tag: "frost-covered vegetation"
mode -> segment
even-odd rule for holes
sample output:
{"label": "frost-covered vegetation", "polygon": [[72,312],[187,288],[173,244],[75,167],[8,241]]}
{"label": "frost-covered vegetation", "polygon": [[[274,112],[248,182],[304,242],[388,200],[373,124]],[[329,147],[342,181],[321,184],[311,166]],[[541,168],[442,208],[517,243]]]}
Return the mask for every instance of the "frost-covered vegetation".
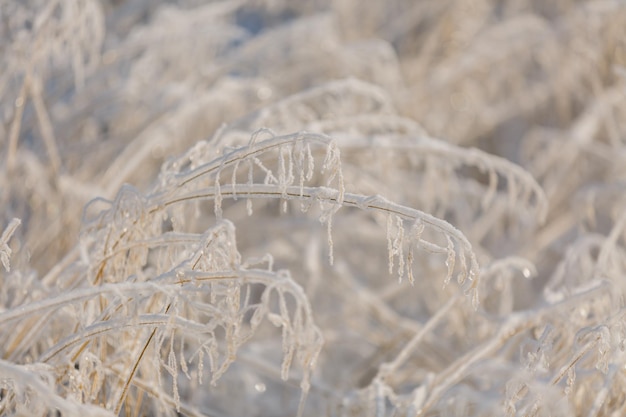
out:
{"label": "frost-covered vegetation", "polygon": [[623,416],[626,412],[626,6],[622,0],[253,0],[249,1],[59,0],[0,0],[0,415],[5,416],[536,416]]}

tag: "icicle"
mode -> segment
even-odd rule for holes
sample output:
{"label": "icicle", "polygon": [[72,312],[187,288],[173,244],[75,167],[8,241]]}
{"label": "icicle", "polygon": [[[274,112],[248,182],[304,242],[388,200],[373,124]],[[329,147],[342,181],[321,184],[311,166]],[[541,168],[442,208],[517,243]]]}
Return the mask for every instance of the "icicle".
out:
{"label": "icicle", "polygon": [[[302,199],[304,191],[305,174],[304,170],[305,160],[305,151],[304,147],[300,142],[298,149],[298,156],[296,160],[296,166],[298,173],[299,196]],[[301,207],[304,205],[301,201]]]}
{"label": "icicle", "polygon": [[285,160],[285,154],[284,156],[285,148],[281,147],[278,151],[278,184],[282,194],[281,209],[283,213],[287,213],[287,195],[286,191],[288,183],[288,175]]}
{"label": "icicle", "polygon": [[394,242],[394,252],[398,258],[398,275],[399,283],[402,283],[405,265],[404,254],[403,250],[404,238],[404,229],[403,220],[397,215],[396,220],[397,233]]}
{"label": "icicle", "polygon": [[331,213],[328,217],[327,222],[327,235],[329,251],[329,264],[332,265],[334,264],[334,249],[332,237],[332,222],[333,216]]}
{"label": "icicle", "polygon": [[387,236],[388,258],[388,266],[389,274],[391,275],[393,274],[394,264],[393,243],[392,234],[392,221],[390,213],[387,217],[387,230],[386,232]]}
{"label": "icicle", "polygon": [[293,184],[295,176],[294,175],[294,147],[292,146],[288,146],[287,151],[288,149],[287,157],[288,161],[287,166],[287,174],[286,179],[288,184]]}
{"label": "icicle", "polygon": [[286,172],[285,161],[283,153],[284,148],[280,148],[278,152],[278,185],[280,186],[281,190],[282,191],[283,191],[287,184],[286,177]]}
{"label": "icicle", "polygon": [[198,379],[198,384],[202,385],[203,381],[202,376],[203,378],[204,368],[204,349],[200,348],[198,352],[198,362],[197,367],[198,365],[198,373],[197,371]]}
{"label": "icicle", "polygon": [[576,371],[574,366],[570,366],[567,372],[566,387],[565,386],[564,393],[568,396],[570,396],[575,382],[576,376]]}
{"label": "icicle", "polygon": [[214,209],[214,213],[217,219],[221,221],[222,215],[222,206],[221,208],[222,199],[220,181],[220,173],[219,169],[216,175],[215,182],[214,188],[215,186]]}
{"label": "icicle", "polygon": [[187,364],[187,362],[184,356],[184,344],[185,338],[181,336],[180,340],[179,349],[179,359],[181,367],[181,369],[188,380],[191,380],[191,376],[190,376]]}
{"label": "icicle", "polygon": [[[178,385],[178,367],[175,353],[171,345],[170,350],[168,357],[168,363],[167,367],[172,377],[173,390],[174,402],[176,407],[176,411],[180,412],[180,397]],[[173,345],[174,334],[171,337],[172,342],[170,343]]]}
{"label": "icicle", "polygon": [[12,252],[11,248],[8,246],[8,242],[18,227],[21,223],[21,220],[17,218],[13,218],[9,224],[3,232],[0,238],[0,260],[4,267],[7,272],[11,271],[10,270],[10,259]]}
{"label": "icicle", "polygon": [[308,161],[308,166],[306,176],[306,180],[309,181],[312,179],[314,173],[314,169],[315,163],[314,158],[311,152],[310,144],[308,142],[306,145],[306,157]]}
{"label": "icicle", "polygon": [[232,192],[232,196],[234,201],[237,201],[237,191],[236,193],[237,187],[236,188],[237,182],[237,172],[240,162],[241,161],[237,161],[234,166],[232,170],[231,183]]}
{"label": "icicle", "polygon": [[247,185],[249,186],[253,185],[254,179],[254,165],[252,160],[249,159],[247,160],[248,168]]}

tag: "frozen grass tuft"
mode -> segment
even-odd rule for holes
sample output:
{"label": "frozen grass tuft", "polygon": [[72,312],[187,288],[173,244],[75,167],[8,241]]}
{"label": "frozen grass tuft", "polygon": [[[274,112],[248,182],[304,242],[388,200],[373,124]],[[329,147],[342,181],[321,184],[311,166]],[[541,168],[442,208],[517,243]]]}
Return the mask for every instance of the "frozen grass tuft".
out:
{"label": "frozen grass tuft", "polygon": [[28,0],[0,4],[0,404],[0,415],[137,416],[608,416],[625,414],[626,176],[625,7],[622,1],[404,1],[373,2],[335,1],[159,1]]}

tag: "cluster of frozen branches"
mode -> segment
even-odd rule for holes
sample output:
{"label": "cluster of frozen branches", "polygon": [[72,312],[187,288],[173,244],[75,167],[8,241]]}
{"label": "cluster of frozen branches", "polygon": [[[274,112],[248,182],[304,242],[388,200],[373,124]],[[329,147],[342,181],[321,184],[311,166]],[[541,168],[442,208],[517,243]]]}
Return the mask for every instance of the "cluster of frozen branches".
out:
{"label": "cluster of frozen branches", "polygon": [[352,0],[155,1],[149,0],[6,0],[0,6],[0,415],[253,416],[605,416],[626,414],[626,27],[626,5],[621,0],[472,0],[359,2]]}

